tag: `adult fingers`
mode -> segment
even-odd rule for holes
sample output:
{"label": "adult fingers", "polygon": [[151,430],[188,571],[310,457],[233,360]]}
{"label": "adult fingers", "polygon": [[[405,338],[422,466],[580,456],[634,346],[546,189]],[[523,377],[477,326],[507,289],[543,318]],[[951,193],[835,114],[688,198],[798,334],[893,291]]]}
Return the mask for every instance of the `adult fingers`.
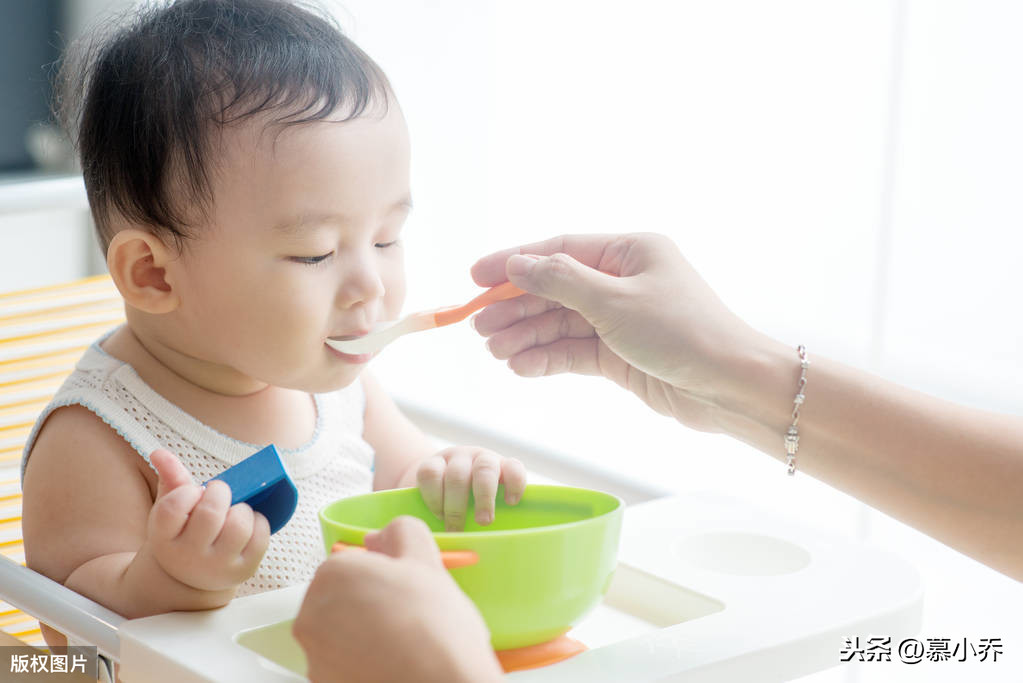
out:
{"label": "adult fingers", "polygon": [[594,268],[599,267],[608,246],[621,237],[616,235],[562,235],[547,240],[505,249],[483,257],[472,266],[471,274],[475,282],[482,286],[492,286],[507,280],[506,264],[511,255],[528,254],[547,256],[557,253],[568,254],[581,262]]}
{"label": "adult fingers", "polygon": [[480,335],[488,337],[520,321],[545,312],[549,310],[562,308],[560,304],[541,297],[530,295],[521,295],[513,299],[496,302],[485,307],[472,320],[472,326]]}
{"label": "adult fingers", "polygon": [[400,516],[391,521],[386,527],[379,532],[366,535],[365,542],[367,549],[400,559],[408,558],[436,568],[443,568],[439,551],[428,527],[422,520],[409,516]]}
{"label": "adult fingers", "polygon": [[557,308],[523,320],[491,336],[486,346],[495,358],[505,360],[529,348],[546,345],[563,338],[584,339],[596,337],[595,329],[577,312],[563,308]]}
{"label": "adult fingers", "polygon": [[603,343],[597,338],[588,339],[561,339],[550,344],[526,349],[508,359],[508,367],[521,377],[535,377],[546,376],[568,372],[585,375],[601,375],[599,351]]}
{"label": "adult fingers", "polygon": [[547,256],[512,255],[506,263],[506,273],[509,281],[529,293],[552,300],[581,313],[585,316],[596,316],[621,292],[620,278],[603,273],[562,252]]}

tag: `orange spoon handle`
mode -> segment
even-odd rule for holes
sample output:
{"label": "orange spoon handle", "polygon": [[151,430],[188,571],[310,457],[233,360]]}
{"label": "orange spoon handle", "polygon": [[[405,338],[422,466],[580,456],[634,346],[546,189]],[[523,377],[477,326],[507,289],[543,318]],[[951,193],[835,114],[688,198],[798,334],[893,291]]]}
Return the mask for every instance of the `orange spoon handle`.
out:
{"label": "orange spoon handle", "polygon": [[467,317],[472,313],[488,305],[499,301],[516,297],[526,292],[509,282],[505,282],[489,289],[473,299],[465,305],[441,310],[434,313],[434,320],[437,327],[459,322]]}
{"label": "orange spoon handle", "polygon": [[[450,569],[474,565],[479,561],[478,555],[473,551],[441,551],[440,555],[445,568]],[[353,545],[338,541],[332,547],[332,552],[337,552],[351,550],[366,550],[365,546]]]}

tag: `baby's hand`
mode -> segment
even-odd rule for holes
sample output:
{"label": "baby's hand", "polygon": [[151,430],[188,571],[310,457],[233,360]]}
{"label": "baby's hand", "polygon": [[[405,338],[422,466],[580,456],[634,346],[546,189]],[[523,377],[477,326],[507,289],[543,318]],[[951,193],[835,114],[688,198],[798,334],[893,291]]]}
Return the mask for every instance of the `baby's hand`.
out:
{"label": "baby's hand", "polygon": [[243,502],[230,506],[231,488],[223,481],[212,481],[204,488],[193,483],[187,470],[175,456],[164,450],[156,450],[149,459],[160,474],[157,495],[149,515],[146,545],[164,571],[177,580],[198,590],[215,591],[233,589],[254,574],[267,548],[269,539],[269,524],[265,517]]}
{"label": "baby's hand", "polygon": [[475,521],[481,525],[488,525],[493,521],[497,489],[500,482],[505,485],[504,500],[511,505],[518,504],[526,484],[526,473],[523,464],[514,458],[507,458],[487,450],[473,447],[456,446],[442,450],[426,459],[421,463],[417,472],[417,483],[427,507],[439,518],[443,519],[446,531],[459,531],[464,529],[470,482],[475,502]]}

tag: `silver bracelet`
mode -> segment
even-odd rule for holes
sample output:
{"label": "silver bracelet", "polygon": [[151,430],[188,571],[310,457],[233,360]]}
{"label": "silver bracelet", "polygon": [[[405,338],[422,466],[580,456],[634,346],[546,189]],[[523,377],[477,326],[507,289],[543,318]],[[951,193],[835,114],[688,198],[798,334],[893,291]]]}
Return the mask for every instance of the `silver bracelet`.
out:
{"label": "silver bracelet", "polygon": [[796,455],[799,443],[798,424],[800,413],[800,408],[805,399],[806,374],[810,363],[807,357],[805,345],[800,345],[797,349],[800,360],[801,371],[792,412],[792,423],[787,432],[784,439],[788,467],[787,474],[791,476],[795,474],[796,468]]}

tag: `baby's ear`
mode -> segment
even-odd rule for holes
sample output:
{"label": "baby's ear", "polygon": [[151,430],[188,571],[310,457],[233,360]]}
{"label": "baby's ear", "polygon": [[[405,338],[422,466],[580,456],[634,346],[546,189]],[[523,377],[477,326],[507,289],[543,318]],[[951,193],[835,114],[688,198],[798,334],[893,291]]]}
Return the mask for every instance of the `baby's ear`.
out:
{"label": "baby's ear", "polygon": [[142,311],[153,314],[169,313],[177,308],[180,302],[179,296],[172,286],[167,271],[167,265],[175,256],[174,252],[152,233],[138,228],[127,228],[116,233],[112,239],[107,250],[107,266],[114,282],[127,304]]}

